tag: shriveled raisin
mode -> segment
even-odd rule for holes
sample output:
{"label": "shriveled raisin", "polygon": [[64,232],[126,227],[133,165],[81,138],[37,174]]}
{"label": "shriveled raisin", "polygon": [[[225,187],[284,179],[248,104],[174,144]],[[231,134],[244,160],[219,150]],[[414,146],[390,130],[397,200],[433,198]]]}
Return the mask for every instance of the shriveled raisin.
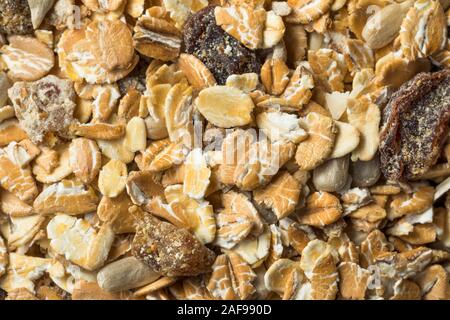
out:
{"label": "shriveled raisin", "polygon": [[233,74],[237,74],[250,73],[254,72],[259,74],[264,59],[265,52],[252,51],[244,46],[238,41],[228,34],[219,26],[216,23],[214,12],[215,6],[209,6],[192,15],[185,24],[183,37],[184,45],[183,51],[193,55],[203,62],[208,69],[212,72],[218,84],[222,85],[225,84],[227,77]]}
{"label": "shriveled raisin", "polygon": [[390,180],[403,180],[413,178],[427,171],[437,160],[448,133],[448,126],[450,119],[450,70],[444,70],[432,73],[420,73],[406,83],[393,95],[383,113],[383,126],[380,136],[381,140],[380,149],[381,168],[385,177]]}

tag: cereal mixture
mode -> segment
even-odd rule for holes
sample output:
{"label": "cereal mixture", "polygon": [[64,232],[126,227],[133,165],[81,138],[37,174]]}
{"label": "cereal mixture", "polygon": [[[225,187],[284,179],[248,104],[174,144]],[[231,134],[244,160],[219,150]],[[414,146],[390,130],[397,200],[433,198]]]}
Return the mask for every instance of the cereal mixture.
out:
{"label": "cereal mixture", "polygon": [[450,300],[450,0],[0,0],[0,299],[13,300],[151,300],[182,299],[385,300]]}

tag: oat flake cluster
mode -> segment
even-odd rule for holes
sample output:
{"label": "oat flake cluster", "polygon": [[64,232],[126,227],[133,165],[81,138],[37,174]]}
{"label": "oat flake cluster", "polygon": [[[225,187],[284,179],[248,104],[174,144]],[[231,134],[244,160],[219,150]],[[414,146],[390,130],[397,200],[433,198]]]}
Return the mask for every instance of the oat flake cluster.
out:
{"label": "oat flake cluster", "polygon": [[450,2],[445,0],[93,0],[0,0],[0,300],[169,299],[275,299],[298,300],[347,299],[450,299]]}

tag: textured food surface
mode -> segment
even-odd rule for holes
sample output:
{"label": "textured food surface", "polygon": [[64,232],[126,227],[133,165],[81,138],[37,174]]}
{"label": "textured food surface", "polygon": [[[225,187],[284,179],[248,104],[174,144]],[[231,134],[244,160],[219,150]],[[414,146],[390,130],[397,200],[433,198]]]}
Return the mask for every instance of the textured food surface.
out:
{"label": "textured food surface", "polygon": [[234,74],[253,73],[251,72],[259,73],[262,65],[260,54],[247,48],[220,28],[216,23],[214,15],[214,6],[210,6],[192,15],[186,23],[183,36],[185,52],[192,54],[202,61],[205,65],[213,74],[216,80],[220,84],[224,84],[229,76]]}
{"label": "textured food surface", "polygon": [[450,300],[450,0],[0,0],[0,300]]}

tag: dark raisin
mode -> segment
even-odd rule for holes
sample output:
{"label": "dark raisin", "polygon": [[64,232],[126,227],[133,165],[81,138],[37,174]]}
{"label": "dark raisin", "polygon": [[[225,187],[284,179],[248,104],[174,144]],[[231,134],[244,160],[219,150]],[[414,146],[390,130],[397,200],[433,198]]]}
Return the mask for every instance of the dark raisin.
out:
{"label": "dark raisin", "polygon": [[33,32],[33,28],[31,20],[31,14],[30,9],[26,0],[0,0],[0,33],[6,33],[7,35],[18,34],[29,34]]}
{"label": "dark raisin", "polygon": [[380,151],[381,168],[384,175],[387,179],[396,181],[414,178],[426,172],[430,167],[436,163],[448,133],[448,126],[450,119],[450,70],[444,70],[432,73],[420,73],[404,84],[400,88],[391,98],[383,113],[383,126],[380,136],[381,140]]}
{"label": "dark raisin", "polygon": [[208,69],[212,72],[218,84],[225,84],[227,77],[233,74],[254,73],[259,73],[267,51],[258,52],[250,50],[244,46],[238,41],[226,33],[221,27],[216,24],[214,13],[214,6],[208,6],[191,16],[185,24],[183,38],[183,51],[193,55],[203,62]]}

